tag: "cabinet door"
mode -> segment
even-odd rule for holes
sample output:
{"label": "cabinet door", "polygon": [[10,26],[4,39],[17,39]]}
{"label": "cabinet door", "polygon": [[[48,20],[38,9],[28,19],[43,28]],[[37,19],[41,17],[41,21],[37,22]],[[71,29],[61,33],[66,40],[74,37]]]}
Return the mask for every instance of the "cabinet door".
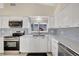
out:
{"label": "cabinet door", "polygon": [[0,17],[0,28],[2,28],[2,17]]}
{"label": "cabinet door", "polygon": [[56,14],[55,17],[55,27],[58,28],[62,27],[64,24],[62,24],[63,22],[63,15],[61,14]]}
{"label": "cabinet door", "polygon": [[58,28],[65,28],[73,26],[72,25],[72,19],[69,18],[71,17],[73,12],[72,11],[72,6],[69,5],[67,6],[61,11],[55,15],[55,26]]}
{"label": "cabinet door", "polygon": [[29,28],[29,18],[27,17],[23,17],[23,28]]}
{"label": "cabinet door", "polygon": [[55,26],[55,20],[53,16],[49,18],[48,21],[48,28],[54,28]]}
{"label": "cabinet door", "polygon": [[40,52],[47,52],[48,50],[48,37],[46,36],[47,37],[42,37],[38,40],[40,40]]}
{"label": "cabinet door", "polygon": [[71,19],[70,21],[68,18],[64,13],[65,12],[62,12],[58,14],[55,16],[55,27],[58,28],[65,28],[69,26],[70,24]]}
{"label": "cabinet door", "polygon": [[23,36],[21,37],[20,38],[20,52],[29,52],[29,36]]}
{"label": "cabinet door", "polygon": [[71,4],[72,8],[71,9],[70,18],[72,21],[72,26],[75,27],[79,27],[79,4]]}
{"label": "cabinet door", "polygon": [[9,17],[3,17],[2,20],[2,28],[9,28]]}
{"label": "cabinet door", "polygon": [[29,40],[29,46],[30,44],[29,48],[30,46],[29,50],[30,48],[30,52],[47,52],[47,41],[48,43],[47,39],[48,41],[47,37],[42,37],[38,36],[40,37],[33,37],[33,38]]}
{"label": "cabinet door", "polygon": [[46,39],[44,38],[45,39],[42,38],[30,36],[24,36],[26,37],[21,37],[20,40],[20,52],[47,52],[47,37]]}
{"label": "cabinet door", "polygon": [[63,9],[65,10],[63,10],[59,13],[55,15],[55,26],[59,28],[63,28],[72,27],[79,27],[79,10],[78,12],[79,8],[79,4],[69,4],[68,6]]}
{"label": "cabinet door", "polygon": [[40,49],[39,43],[41,43],[37,40],[39,39],[33,39],[32,36],[27,36],[29,35],[20,37],[20,52],[38,52]]}
{"label": "cabinet door", "polygon": [[33,38],[29,39],[29,52],[40,52],[41,48],[40,50],[40,40],[37,38]]}
{"label": "cabinet door", "polygon": [[55,41],[54,37],[51,41],[52,43],[52,47],[51,45],[52,49],[51,47],[52,53],[55,57],[56,56],[58,55],[58,43],[56,39]]}

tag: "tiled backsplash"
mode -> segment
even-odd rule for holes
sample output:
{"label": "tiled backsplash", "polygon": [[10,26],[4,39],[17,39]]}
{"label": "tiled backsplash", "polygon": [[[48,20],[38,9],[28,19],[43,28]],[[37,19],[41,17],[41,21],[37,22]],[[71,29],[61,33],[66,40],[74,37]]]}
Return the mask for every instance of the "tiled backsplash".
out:
{"label": "tiled backsplash", "polygon": [[[79,41],[79,28],[77,27],[73,27],[75,28],[64,28],[54,29],[52,28],[47,31],[49,32],[44,34],[47,34],[54,35],[55,36],[66,37],[66,38]],[[13,35],[11,34],[17,31],[25,31],[26,36],[28,33],[29,35],[28,29],[26,28],[1,28],[0,31],[0,36],[9,35]]]}
{"label": "tiled backsplash", "polygon": [[75,28],[65,28],[57,29],[57,35],[56,33],[57,38],[58,36],[63,37],[65,37],[72,40],[79,41],[79,28],[77,27],[73,27]]}
{"label": "tiled backsplash", "polygon": [[59,29],[50,28],[48,31],[50,35],[57,35],[57,30]]}
{"label": "tiled backsplash", "polygon": [[28,29],[24,28],[0,28],[0,36],[13,35],[11,34],[17,31],[25,31],[25,34],[28,34]]}
{"label": "tiled backsplash", "polygon": [[[0,36],[11,35],[13,35],[11,34],[17,31],[25,31],[26,36],[27,34],[31,34],[29,33],[27,28],[0,28]],[[47,34],[56,35],[57,31],[56,29],[50,29],[49,28],[48,33],[44,33],[42,34]]]}

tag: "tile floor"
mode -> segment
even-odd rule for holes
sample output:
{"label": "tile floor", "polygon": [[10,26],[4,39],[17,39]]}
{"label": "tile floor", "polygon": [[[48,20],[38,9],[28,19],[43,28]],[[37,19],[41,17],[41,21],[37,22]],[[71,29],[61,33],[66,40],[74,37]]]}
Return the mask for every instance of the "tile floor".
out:
{"label": "tile floor", "polygon": [[[19,53],[19,51],[5,51],[4,54],[0,54],[0,56],[27,56],[29,54],[27,53]],[[52,56],[52,54],[51,53],[47,53],[47,56]],[[34,54],[33,56],[35,56]],[[37,55],[36,54],[36,56],[37,56]],[[41,55],[40,54],[40,56],[41,56]],[[44,56],[44,55],[43,54],[43,56]]]}

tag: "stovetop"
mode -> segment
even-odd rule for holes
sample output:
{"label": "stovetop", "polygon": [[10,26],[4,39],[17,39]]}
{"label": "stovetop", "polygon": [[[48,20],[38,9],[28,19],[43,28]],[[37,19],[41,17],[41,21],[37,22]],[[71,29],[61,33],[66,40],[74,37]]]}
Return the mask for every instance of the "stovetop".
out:
{"label": "stovetop", "polygon": [[4,36],[4,41],[19,41],[20,39],[20,37],[8,36]]}
{"label": "stovetop", "polygon": [[19,36],[4,36],[4,38],[12,38],[17,37]]}

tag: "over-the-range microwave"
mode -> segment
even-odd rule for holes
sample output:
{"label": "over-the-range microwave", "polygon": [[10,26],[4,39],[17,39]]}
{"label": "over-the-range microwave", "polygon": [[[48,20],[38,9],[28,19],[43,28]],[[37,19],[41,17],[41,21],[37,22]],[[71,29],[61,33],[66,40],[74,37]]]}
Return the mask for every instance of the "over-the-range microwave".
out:
{"label": "over-the-range microwave", "polygon": [[11,20],[13,21],[9,21],[9,26],[12,27],[22,27],[23,25],[23,21],[21,20],[17,21],[15,20]]}

